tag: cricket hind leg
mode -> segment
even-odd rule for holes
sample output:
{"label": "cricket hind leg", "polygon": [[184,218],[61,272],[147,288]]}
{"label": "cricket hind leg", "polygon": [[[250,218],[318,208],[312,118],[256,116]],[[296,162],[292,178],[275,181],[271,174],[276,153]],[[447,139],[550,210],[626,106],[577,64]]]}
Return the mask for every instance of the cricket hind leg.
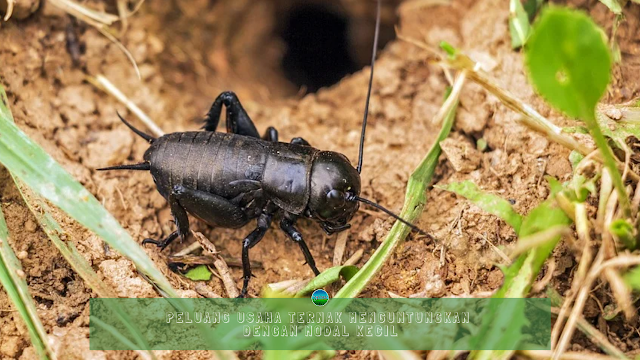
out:
{"label": "cricket hind leg", "polygon": [[143,240],[142,245],[144,245],[148,243],[153,244],[163,250],[179,236],[184,241],[188,235],[189,231],[189,220],[185,209],[178,203],[179,189],[175,185],[170,194],[169,193],[168,201],[170,206],[171,212],[173,215],[177,230],[172,233],[162,240],[156,240],[148,238]]}
{"label": "cricket hind leg", "polygon": [[227,132],[252,137],[261,138],[254,124],[241,104],[236,94],[230,91],[225,91],[218,96],[213,103],[209,111],[205,117],[205,124],[203,128],[207,131],[216,131],[221,115],[223,104],[226,108],[226,124]]}
{"label": "cricket hind leg", "polygon": [[246,214],[241,208],[222,197],[206,192],[189,188],[182,185],[175,185],[172,190],[169,196],[169,204],[178,230],[162,240],[145,239],[142,244],[151,243],[163,249],[179,236],[184,241],[188,235],[189,231],[189,220],[187,214],[187,209],[195,216],[210,224],[230,228],[237,228],[243,226],[248,222],[248,218]]}

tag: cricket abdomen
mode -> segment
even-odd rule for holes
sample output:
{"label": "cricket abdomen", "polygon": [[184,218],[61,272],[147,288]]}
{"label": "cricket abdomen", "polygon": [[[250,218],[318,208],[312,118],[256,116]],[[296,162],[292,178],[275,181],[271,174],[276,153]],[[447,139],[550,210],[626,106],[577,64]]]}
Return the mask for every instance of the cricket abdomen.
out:
{"label": "cricket abdomen", "polygon": [[[242,136],[213,132],[184,132],[168,134],[155,140],[145,154],[145,159],[151,163],[151,173],[160,193],[167,198],[173,187],[177,185],[218,195],[227,199],[232,199],[247,189],[242,185],[242,180],[261,181],[267,154],[262,148],[259,140]],[[228,185],[239,181],[240,185],[232,186]]]}

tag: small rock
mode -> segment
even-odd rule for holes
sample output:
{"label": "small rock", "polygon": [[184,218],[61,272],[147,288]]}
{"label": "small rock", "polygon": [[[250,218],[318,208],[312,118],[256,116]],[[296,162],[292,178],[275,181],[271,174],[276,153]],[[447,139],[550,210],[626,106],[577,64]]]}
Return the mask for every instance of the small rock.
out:
{"label": "small rock", "polygon": [[102,131],[93,134],[95,141],[91,142],[84,150],[86,153],[82,156],[84,165],[90,168],[96,168],[125,163],[131,151],[133,143],[132,132],[122,126],[111,131]]}
{"label": "small rock", "polygon": [[548,165],[547,163],[546,173],[552,176],[557,178],[561,178],[568,174],[570,174],[572,170],[570,162],[565,158],[561,156],[552,156],[549,160]]}
{"label": "small rock", "polygon": [[23,250],[23,251],[18,252],[17,254],[17,258],[20,260],[26,259],[28,256],[28,252]]}
{"label": "small rock", "polygon": [[460,140],[449,138],[439,143],[443,152],[452,165],[454,169],[458,172],[468,173],[478,168],[481,161],[481,154],[472,144],[465,140]]}
{"label": "small rock", "polygon": [[30,219],[25,222],[25,230],[32,233],[36,231],[37,227],[37,226],[33,220]]}
{"label": "small rock", "polygon": [[20,346],[21,340],[19,336],[3,336],[2,341],[2,345],[0,345],[0,353],[5,356],[15,359],[16,356],[20,350]]}
{"label": "small rock", "polygon": [[623,115],[621,110],[617,108],[610,108],[606,110],[605,113],[608,117],[614,120],[619,120],[621,119]]}
{"label": "small rock", "polygon": [[1,354],[10,358],[15,358],[18,353],[20,349],[21,338],[18,336],[3,336],[0,347],[0,352]]}
{"label": "small rock", "polygon": [[155,297],[156,294],[151,284],[138,275],[133,265],[129,260],[123,259],[117,260],[106,260],[100,263],[99,267],[103,274],[107,283],[117,290],[118,296],[125,297]]}

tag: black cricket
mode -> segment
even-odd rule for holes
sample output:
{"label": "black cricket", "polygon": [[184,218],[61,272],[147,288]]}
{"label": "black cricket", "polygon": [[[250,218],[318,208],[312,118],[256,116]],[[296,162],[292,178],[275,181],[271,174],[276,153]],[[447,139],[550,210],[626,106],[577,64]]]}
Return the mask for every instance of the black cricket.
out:
{"label": "black cricket", "polygon": [[[251,276],[249,250],[262,240],[275,215],[280,215],[280,227],[301,249],[307,263],[316,276],[320,273],[302,236],[295,226],[298,217],[306,217],[317,221],[328,235],[348,229],[350,221],[362,202],[383,211],[423,234],[427,234],[383,207],[359,196],[361,189],[360,173],[362,165],[363,147],[380,23],[380,0],[378,0],[376,25],[370,76],[361,136],[358,167],[354,168],[346,156],[336,152],[315,149],[304,139],[297,137],[289,143],[278,142],[278,131],[270,126],[261,138],[252,121],[233,92],[224,92],[216,98],[205,118],[204,131],[172,133],[155,138],[135,128],[119,115],[121,120],[133,131],[151,144],[144,156],[144,163],[114,166],[97,170],[149,170],[160,194],[167,199],[178,229],[162,240],[145,239],[142,244],[151,243],[163,249],[179,236],[184,241],[189,233],[188,213],[215,227],[241,228],[257,217],[257,226],[243,241],[242,259],[243,269],[243,285],[240,297],[245,297]],[[226,133],[216,132],[223,104],[226,108]]]}

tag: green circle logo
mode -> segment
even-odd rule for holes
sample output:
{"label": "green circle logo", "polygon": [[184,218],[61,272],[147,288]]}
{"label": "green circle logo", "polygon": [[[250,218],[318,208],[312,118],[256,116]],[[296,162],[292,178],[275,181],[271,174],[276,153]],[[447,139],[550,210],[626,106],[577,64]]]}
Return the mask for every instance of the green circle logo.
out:
{"label": "green circle logo", "polygon": [[316,289],[312,294],[311,299],[314,304],[318,306],[324,306],[329,300],[329,296],[327,292],[325,290],[321,289]]}

